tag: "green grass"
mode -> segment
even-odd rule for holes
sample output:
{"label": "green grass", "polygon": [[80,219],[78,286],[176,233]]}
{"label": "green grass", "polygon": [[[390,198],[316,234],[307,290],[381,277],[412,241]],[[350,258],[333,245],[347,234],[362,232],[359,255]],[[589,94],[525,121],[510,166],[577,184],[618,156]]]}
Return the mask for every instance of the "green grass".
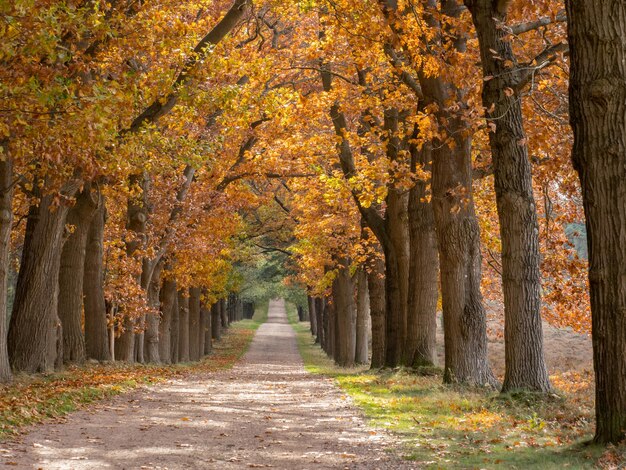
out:
{"label": "green grass", "polygon": [[362,368],[346,369],[338,368],[314,342],[310,333],[308,323],[298,321],[294,306],[288,306],[288,317],[296,333],[300,352],[308,372],[334,377],[339,385],[365,413],[374,426],[386,428],[394,432],[404,444],[404,457],[417,463],[420,468],[445,469],[479,469],[502,468],[512,469],[613,468],[611,462],[626,461],[624,449],[606,449],[586,444],[592,436],[593,413],[587,396],[538,395],[526,393],[501,395],[493,391],[455,386],[443,386],[440,372],[430,371],[429,375],[419,375],[408,369],[373,371]]}
{"label": "green grass", "polygon": [[267,306],[257,309],[252,320],[243,320],[232,324],[219,342],[214,342],[212,353],[198,362],[163,365],[113,363],[109,364],[87,364],[83,366],[72,366],[63,371],[43,376],[19,374],[11,384],[0,386],[0,441],[16,434],[25,426],[65,415],[99,400],[131,390],[139,386],[157,383],[173,376],[183,376],[191,372],[205,371],[210,372],[231,368],[247,350],[256,330],[267,318]]}

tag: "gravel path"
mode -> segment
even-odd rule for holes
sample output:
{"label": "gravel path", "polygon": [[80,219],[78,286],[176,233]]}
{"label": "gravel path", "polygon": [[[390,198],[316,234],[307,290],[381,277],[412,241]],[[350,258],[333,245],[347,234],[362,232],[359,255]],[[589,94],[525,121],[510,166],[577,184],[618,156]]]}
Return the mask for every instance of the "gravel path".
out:
{"label": "gravel path", "polygon": [[13,468],[78,469],[120,468],[127,469],[171,469],[188,468],[211,469],[274,468],[299,470],[332,468],[383,469],[414,468],[410,463],[400,460],[389,451],[394,445],[392,438],[383,432],[368,427],[361,413],[332,381],[306,372],[299,355],[293,330],[287,322],[283,301],[271,301],[268,322],[260,327],[246,355],[232,370],[175,380],[122,395],[70,415],[65,423],[37,425],[18,441],[0,444],[0,464],[9,464]]}

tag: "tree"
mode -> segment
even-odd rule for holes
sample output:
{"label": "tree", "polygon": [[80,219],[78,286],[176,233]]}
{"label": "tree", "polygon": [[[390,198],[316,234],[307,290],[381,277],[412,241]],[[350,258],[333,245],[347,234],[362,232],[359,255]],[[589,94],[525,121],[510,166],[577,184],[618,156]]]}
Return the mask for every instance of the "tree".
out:
{"label": "tree", "polygon": [[626,32],[626,9],[623,3],[610,0],[590,1],[566,1],[571,64],[570,87],[570,121],[574,134],[573,161],[581,182],[586,221],[589,261],[589,283],[592,318],[592,333],[596,379],[596,428],[595,441],[601,443],[619,443],[626,435],[626,309],[626,280],[623,271],[626,261],[624,250],[624,234],[626,230],[626,217],[624,168],[626,164],[626,95],[624,62],[626,58],[624,39]]}
{"label": "tree", "polygon": [[[526,67],[518,67],[505,26],[510,1],[465,0],[465,4],[470,10],[478,36],[484,79],[482,98],[490,131],[489,135],[494,174],[495,192],[499,218],[502,247],[502,276],[505,311],[505,344],[506,368],[503,390],[524,389],[546,392],[551,389],[543,352],[543,337],[540,313],[541,300],[539,232],[526,134],[524,129],[521,99],[522,90],[535,73]],[[548,64],[540,59],[534,61],[538,70]]]}

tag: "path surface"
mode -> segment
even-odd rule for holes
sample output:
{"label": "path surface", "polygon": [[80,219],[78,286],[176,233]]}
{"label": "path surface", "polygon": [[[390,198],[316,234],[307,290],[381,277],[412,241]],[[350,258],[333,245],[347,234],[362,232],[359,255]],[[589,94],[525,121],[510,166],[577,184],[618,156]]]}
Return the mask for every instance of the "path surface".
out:
{"label": "path surface", "polygon": [[413,468],[410,463],[401,461],[385,450],[394,445],[390,437],[367,426],[361,414],[332,381],[306,372],[299,355],[293,330],[287,322],[283,301],[272,301],[268,321],[260,327],[246,355],[232,370],[177,380],[118,396],[82,411],[71,414],[64,423],[34,426],[20,441],[0,444],[0,464],[18,465],[4,468],[80,469],[118,468],[131,469],[176,469],[183,468],[216,469],[275,468],[295,470],[332,468],[369,469],[390,469]]}

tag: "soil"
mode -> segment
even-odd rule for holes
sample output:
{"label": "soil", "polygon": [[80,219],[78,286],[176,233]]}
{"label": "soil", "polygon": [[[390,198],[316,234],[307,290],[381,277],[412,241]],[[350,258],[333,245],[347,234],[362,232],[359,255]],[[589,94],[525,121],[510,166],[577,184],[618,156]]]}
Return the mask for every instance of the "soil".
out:
{"label": "soil", "polygon": [[415,466],[399,457],[399,444],[383,430],[371,428],[360,411],[332,380],[306,373],[297,349],[294,330],[288,325],[283,301],[271,301],[268,321],[260,326],[247,354],[232,370],[188,377],[141,389],[111,399],[70,415],[63,423],[51,423],[34,426],[18,440],[0,444],[0,464],[11,465],[15,468],[78,469],[122,468],[127,469],[179,469],[186,468],[219,469],[264,468],[293,469],[409,469]]}

